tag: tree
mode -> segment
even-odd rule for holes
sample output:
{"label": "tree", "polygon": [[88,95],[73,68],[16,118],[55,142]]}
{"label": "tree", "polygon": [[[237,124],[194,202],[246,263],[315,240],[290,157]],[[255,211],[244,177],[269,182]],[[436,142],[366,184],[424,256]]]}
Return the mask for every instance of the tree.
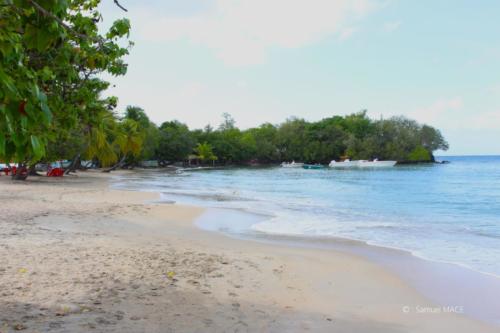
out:
{"label": "tree", "polygon": [[130,119],[135,121],[141,128],[145,128],[149,127],[151,123],[148,116],[142,108],[138,106],[130,106],[130,105],[126,107],[125,114],[125,119]]}
{"label": "tree", "polygon": [[207,161],[211,161],[213,163],[218,159],[216,155],[214,153],[211,145],[205,142],[206,143],[198,143],[198,144],[195,149],[198,158],[203,162]]}
{"label": "tree", "polygon": [[160,133],[157,127],[149,118],[143,109],[137,106],[127,106],[125,113],[125,119],[130,119],[135,121],[138,127],[138,131],[142,134],[143,138],[142,149],[139,155],[136,156],[137,159],[144,160],[148,160],[152,159],[157,158],[160,141]]}
{"label": "tree", "polygon": [[192,151],[196,143],[192,134],[186,125],[176,121],[172,121],[170,122],[164,122],[159,129],[159,137],[158,156],[161,161],[184,161]]}
{"label": "tree", "polygon": [[126,66],[121,58],[128,53],[128,48],[118,45],[118,39],[128,35],[130,27],[128,20],[124,19],[115,21],[107,33],[100,35],[97,24],[102,15],[96,10],[99,0],[55,1],[13,0],[4,2],[0,8],[0,158],[9,161],[15,159],[22,166],[36,163],[46,155],[48,144],[73,132],[73,128],[79,127],[88,107],[98,100],[99,96],[93,89],[103,87],[95,84],[97,74],[107,72],[113,75],[123,75],[126,71]]}
{"label": "tree", "polygon": [[449,149],[449,145],[442,135],[440,131],[432,127],[427,125],[423,125],[420,131],[420,137],[421,145],[425,148],[430,152],[437,150],[443,150],[445,151]]}
{"label": "tree", "polygon": [[235,123],[236,123],[233,117],[228,113],[223,113],[222,118],[223,116],[223,121],[219,126],[219,130],[222,131],[231,130],[235,128]]}
{"label": "tree", "polygon": [[307,122],[303,119],[291,118],[279,126],[276,141],[277,147],[280,155],[280,159],[288,161],[293,160],[303,161],[306,160],[304,152],[305,148],[305,143],[307,142],[306,133]]}
{"label": "tree", "polygon": [[276,145],[277,133],[277,127],[271,124],[267,123],[257,128],[253,128],[246,131],[246,135],[247,133],[253,137],[253,148],[252,146],[253,153],[252,157],[262,162],[275,162],[279,161],[279,153]]}
{"label": "tree", "polygon": [[85,134],[86,144],[84,155],[86,159],[98,159],[103,166],[109,166],[116,162],[118,158],[117,152],[114,146],[114,141],[117,134],[117,123],[112,113],[108,111],[103,110],[95,115],[93,124],[89,126]]}

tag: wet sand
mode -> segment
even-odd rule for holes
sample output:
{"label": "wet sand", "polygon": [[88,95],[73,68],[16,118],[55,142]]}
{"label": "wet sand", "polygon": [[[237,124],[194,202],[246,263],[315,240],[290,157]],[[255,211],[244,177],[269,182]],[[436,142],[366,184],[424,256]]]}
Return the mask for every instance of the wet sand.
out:
{"label": "wet sand", "polygon": [[197,207],[153,203],[159,194],[109,190],[108,175],[92,171],[61,179],[31,178],[26,182],[14,183],[4,176],[0,177],[0,333],[22,330],[28,332],[342,332],[497,332],[498,329],[454,313],[418,312],[406,309],[437,309],[435,305],[398,277],[381,266],[355,255],[329,249],[302,248],[235,239],[196,228],[193,223],[205,210]]}

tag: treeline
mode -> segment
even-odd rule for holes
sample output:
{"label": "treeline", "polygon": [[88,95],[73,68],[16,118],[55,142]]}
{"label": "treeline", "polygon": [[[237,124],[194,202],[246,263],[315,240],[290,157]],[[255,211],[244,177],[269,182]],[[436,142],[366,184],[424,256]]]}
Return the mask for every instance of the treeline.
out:
{"label": "treeline", "polygon": [[222,123],[215,129],[209,126],[202,129],[190,130],[186,125],[176,121],[165,122],[158,127],[149,120],[145,112],[137,107],[128,107],[123,120],[136,123],[143,139],[143,146],[139,154],[129,157],[128,163],[132,164],[140,160],[159,160],[163,165],[178,162],[184,162],[195,159],[202,163],[216,163],[221,165],[255,163],[277,163],[283,161],[301,161],[311,163],[328,163],[333,159],[337,160],[345,158],[358,159],[375,159],[406,161],[432,161],[434,150],[448,150],[448,145],[439,130],[427,125],[421,125],[413,120],[403,117],[375,120],[369,118],[365,111],[345,116],[334,116],[315,122],[308,122],[302,119],[292,118],[279,125],[265,123],[258,127],[242,130],[236,127],[234,119],[229,114],[224,114]]}

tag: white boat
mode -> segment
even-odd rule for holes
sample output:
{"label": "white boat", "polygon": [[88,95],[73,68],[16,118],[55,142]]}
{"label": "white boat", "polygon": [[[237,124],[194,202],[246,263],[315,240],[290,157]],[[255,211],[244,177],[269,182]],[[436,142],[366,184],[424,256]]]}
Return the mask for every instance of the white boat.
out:
{"label": "white boat", "polygon": [[304,164],[305,163],[297,163],[294,161],[290,162],[285,162],[281,163],[281,167],[286,168],[302,168]]}
{"label": "white boat", "polygon": [[379,168],[392,167],[396,165],[397,161],[385,160],[387,161],[380,161],[377,159],[372,160],[374,161],[367,161],[363,160],[358,162],[358,166],[362,168],[371,167],[375,168]]}
{"label": "white boat", "polygon": [[352,161],[348,159],[343,160],[345,161],[338,162],[334,160],[333,160],[329,163],[329,167],[332,168],[353,168],[358,166],[358,161]]}
{"label": "white boat", "polygon": [[374,167],[372,168],[388,167],[392,167],[398,162],[396,161],[380,161],[376,159],[372,161],[364,160],[360,160],[352,161],[348,159],[345,160],[341,162],[339,162],[332,160],[329,165],[330,168],[367,168]]}

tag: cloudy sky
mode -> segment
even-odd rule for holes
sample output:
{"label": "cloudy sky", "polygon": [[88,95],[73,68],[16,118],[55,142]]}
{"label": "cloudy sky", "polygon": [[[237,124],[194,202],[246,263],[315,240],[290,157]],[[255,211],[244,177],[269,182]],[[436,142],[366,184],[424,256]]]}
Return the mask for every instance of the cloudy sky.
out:
{"label": "cloudy sky", "polygon": [[120,0],[129,12],[122,12],[108,0],[102,6],[105,23],[124,15],[131,19],[133,33],[130,38],[136,43],[128,58],[129,72],[125,77],[111,80],[116,86],[110,92],[119,97],[121,109],[128,105],[138,105],[144,108],[152,120],[159,124],[164,121],[176,119],[194,128],[219,124],[223,112],[231,113],[241,128],[256,126],[264,122],[279,123],[292,116],[315,120],[338,114],[347,114],[366,108],[374,118],[404,115],[440,128],[451,145],[450,154],[500,154],[500,21],[498,17],[500,2],[493,0],[425,0],[421,1],[395,0],[156,0],[150,1]]}

